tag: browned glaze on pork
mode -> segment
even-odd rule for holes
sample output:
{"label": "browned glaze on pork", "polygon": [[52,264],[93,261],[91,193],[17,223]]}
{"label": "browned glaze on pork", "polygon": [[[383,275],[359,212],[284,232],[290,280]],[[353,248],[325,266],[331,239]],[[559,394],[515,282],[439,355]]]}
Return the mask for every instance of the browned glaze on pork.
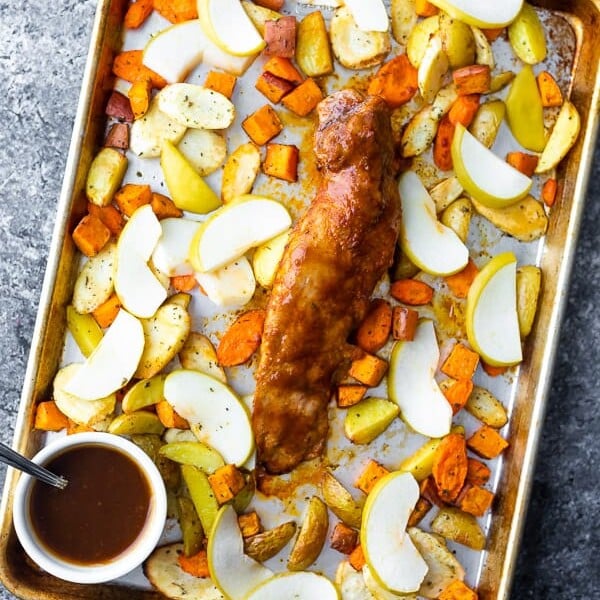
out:
{"label": "browned glaze on pork", "polygon": [[318,192],[307,212],[294,227],[274,284],[268,306],[258,369],[253,418],[259,465],[271,473],[286,473],[303,461],[320,455],[324,448],[328,427],[327,407],[331,392],[332,376],[343,359],[348,335],[364,317],[374,287],[392,262],[400,218],[399,197],[394,178],[393,151],[389,113],[383,101],[375,97],[365,97],[357,91],[343,90],[323,100],[318,107],[319,124],[315,136],[315,151],[322,178]]}

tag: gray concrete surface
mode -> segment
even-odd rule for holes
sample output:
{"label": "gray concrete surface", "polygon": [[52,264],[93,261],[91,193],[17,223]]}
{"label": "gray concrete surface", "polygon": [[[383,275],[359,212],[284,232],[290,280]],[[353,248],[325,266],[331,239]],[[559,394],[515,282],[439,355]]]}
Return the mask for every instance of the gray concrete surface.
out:
{"label": "gray concrete surface", "polygon": [[[94,0],[35,0],[27,2],[0,0],[0,397],[0,440],[10,443],[51,234],[85,60],[95,5]],[[596,309],[600,304],[600,249],[598,227],[600,220],[600,148],[599,144],[589,191],[587,208],[580,239],[540,451],[531,504],[512,599],[600,599],[600,571],[598,567],[599,531],[596,520],[600,507],[600,413],[598,403],[600,388],[600,318]],[[14,597],[1,588],[0,600]],[[0,481],[5,477],[1,468]]]}

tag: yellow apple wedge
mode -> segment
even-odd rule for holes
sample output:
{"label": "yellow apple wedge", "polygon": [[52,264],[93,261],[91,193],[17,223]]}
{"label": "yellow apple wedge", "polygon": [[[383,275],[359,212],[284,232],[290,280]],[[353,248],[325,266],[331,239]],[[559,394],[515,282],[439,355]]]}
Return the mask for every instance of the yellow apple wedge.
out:
{"label": "yellow apple wedge", "polygon": [[496,256],[481,269],[475,278],[468,292],[466,316],[466,329],[469,342],[485,362],[493,366],[513,366],[522,360],[521,341],[517,309],[516,272],[517,260],[513,252],[506,252]]}
{"label": "yellow apple wedge", "polygon": [[491,0],[431,0],[431,3],[448,13],[452,17],[471,25],[482,28],[492,28],[503,27],[511,23],[518,15],[523,5],[523,0],[503,0],[499,1]]}
{"label": "yellow apple wedge", "polygon": [[261,584],[248,595],[244,600],[271,600],[287,598],[297,600],[339,600],[339,595],[333,583],[327,578],[314,572],[302,571],[298,572],[292,572],[280,573]]}
{"label": "yellow apple wedge", "polygon": [[249,261],[245,256],[241,256],[232,262],[211,272],[196,273],[195,277],[208,298],[216,305],[227,308],[238,308],[248,303],[253,297],[256,287],[256,279]]}
{"label": "yellow apple wedge", "polygon": [[458,123],[456,127],[451,149],[455,173],[460,183],[467,192],[481,203],[491,208],[501,208],[515,203],[527,195],[532,186],[532,180],[497,156],[469,132],[462,124]]}
{"label": "yellow apple wedge", "polygon": [[157,269],[169,277],[188,275],[194,272],[188,258],[189,246],[200,224],[198,222],[183,218],[166,218],[159,221],[162,232],[152,254],[152,262]]}
{"label": "yellow apple wedge", "polygon": [[165,141],[162,148],[160,162],[167,187],[173,201],[178,208],[191,212],[204,214],[213,211],[221,205],[221,200],[175,146],[170,141]]}

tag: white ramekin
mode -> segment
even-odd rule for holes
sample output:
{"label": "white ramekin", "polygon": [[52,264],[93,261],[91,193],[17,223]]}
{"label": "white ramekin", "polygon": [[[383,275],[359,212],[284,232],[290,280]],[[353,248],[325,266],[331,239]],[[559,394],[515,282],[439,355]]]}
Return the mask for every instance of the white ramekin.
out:
{"label": "white ramekin", "polygon": [[167,510],[166,492],[162,478],[156,466],[146,453],[133,443],[117,435],[97,432],[85,432],[62,437],[52,442],[32,458],[34,462],[43,465],[66,449],[81,445],[98,445],[118,449],[132,459],[144,473],[149,483],[151,492],[149,514],[144,527],[137,539],[126,551],[106,563],[87,565],[79,565],[68,562],[47,551],[37,538],[31,523],[29,513],[29,504],[33,480],[29,475],[21,474],[15,490],[13,501],[13,521],[18,538],[29,557],[48,573],[67,581],[87,584],[104,582],[112,580],[129,573],[144,561],[156,546],[163,531]]}

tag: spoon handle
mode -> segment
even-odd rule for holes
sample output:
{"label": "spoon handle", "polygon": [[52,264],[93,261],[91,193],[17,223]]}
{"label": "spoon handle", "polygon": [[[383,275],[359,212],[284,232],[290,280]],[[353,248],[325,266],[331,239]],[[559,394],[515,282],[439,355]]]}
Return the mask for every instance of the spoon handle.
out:
{"label": "spoon handle", "polygon": [[66,479],[60,476],[55,475],[43,467],[31,461],[15,451],[8,446],[0,442],[0,460],[10,466],[26,473],[48,484],[63,490],[68,484]]}

